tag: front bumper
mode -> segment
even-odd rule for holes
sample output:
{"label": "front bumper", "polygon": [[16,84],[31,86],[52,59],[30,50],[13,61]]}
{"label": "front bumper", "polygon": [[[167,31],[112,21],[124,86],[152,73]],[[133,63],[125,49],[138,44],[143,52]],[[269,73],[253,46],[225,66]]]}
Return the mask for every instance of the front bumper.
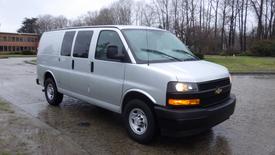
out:
{"label": "front bumper", "polygon": [[165,130],[176,131],[184,132],[192,134],[192,131],[196,132],[205,130],[210,128],[228,119],[233,114],[235,107],[236,102],[236,98],[234,95],[230,95],[230,97],[225,101],[216,105],[215,105],[208,107],[203,108],[185,109],[171,109],[163,107],[157,106],[154,107],[158,123],[161,129]]}

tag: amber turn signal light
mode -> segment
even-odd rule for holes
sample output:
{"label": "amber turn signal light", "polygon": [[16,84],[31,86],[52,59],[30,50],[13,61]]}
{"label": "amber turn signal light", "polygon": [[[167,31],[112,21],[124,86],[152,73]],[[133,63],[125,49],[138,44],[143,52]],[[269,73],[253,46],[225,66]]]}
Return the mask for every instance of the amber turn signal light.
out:
{"label": "amber turn signal light", "polygon": [[199,105],[200,103],[200,99],[169,99],[168,102],[169,105],[178,106],[190,106]]}

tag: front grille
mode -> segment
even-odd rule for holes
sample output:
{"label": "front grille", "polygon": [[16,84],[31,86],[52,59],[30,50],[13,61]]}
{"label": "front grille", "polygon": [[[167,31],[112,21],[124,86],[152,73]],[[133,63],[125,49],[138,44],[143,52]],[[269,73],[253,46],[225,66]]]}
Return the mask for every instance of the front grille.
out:
{"label": "front grille", "polygon": [[212,106],[220,103],[225,100],[229,98],[230,94],[230,90],[225,90],[224,92],[218,95],[214,95],[216,94],[213,92],[211,92],[212,94],[208,96],[200,97],[201,102],[201,106],[204,107]]}
{"label": "front grille", "polygon": [[221,79],[210,81],[198,83],[198,87],[200,91],[202,91],[207,90],[214,89],[225,86],[230,85],[230,79],[228,78],[224,78],[222,79]]}
{"label": "front grille", "polygon": [[[231,89],[230,79],[228,78],[224,78],[222,79],[221,79],[210,81],[199,83],[198,84],[199,91],[204,91],[206,92],[205,95],[204,95],[200,97],[201,101],[201,106],[205,107],[221,103],[223,101],[228,98],[229,98]],[[223,91],[219,94],[216,94],[215,92],[217,88],[221,88],[222,90]]]}
{"label": "front grille", "polygon": [[[230,97],[231,87],[230,81],[229,78],[223,78],[225,79],[220,79],[206,82],[198,83],[199,92],[191,93],[167,93],[167,101],[169,98],[180,99],[200,99],[200,107],[207,107],[216,105],[226,100]],[[223,90],[219,93],[216,93],[216,90],[219,88]]]}

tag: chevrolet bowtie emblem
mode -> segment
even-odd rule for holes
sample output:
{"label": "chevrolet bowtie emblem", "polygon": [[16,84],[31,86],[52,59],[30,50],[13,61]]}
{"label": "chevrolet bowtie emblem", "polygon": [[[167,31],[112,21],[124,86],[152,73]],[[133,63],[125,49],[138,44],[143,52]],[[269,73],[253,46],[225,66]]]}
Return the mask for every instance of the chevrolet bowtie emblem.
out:
{"label": "chevrolet bowtie emblem", "polygon": [[221,88],[217,88],[215,91],[215,95],[216,93],[217,95],[222,93],[223,90]]}

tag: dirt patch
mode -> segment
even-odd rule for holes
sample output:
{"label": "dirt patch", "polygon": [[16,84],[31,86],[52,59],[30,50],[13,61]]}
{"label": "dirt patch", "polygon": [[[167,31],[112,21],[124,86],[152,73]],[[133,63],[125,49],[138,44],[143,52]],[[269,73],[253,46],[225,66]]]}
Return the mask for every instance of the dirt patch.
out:
{"label": "dirt patch", "polygon": [[8,104],[3,101],[0,100],[0,112],[3,111],[1,112],[13,113],[14,113],[14,112]]}
{"label": "dirt patch", "polygon": [[0,100],[0,155],[19,154],[86,154],[86,152],[80,148],[80,147],[65,136],[60,133],[56,130],[49,127],[45,125],[38,120],[32,117],[24,112],[11,105]]}

